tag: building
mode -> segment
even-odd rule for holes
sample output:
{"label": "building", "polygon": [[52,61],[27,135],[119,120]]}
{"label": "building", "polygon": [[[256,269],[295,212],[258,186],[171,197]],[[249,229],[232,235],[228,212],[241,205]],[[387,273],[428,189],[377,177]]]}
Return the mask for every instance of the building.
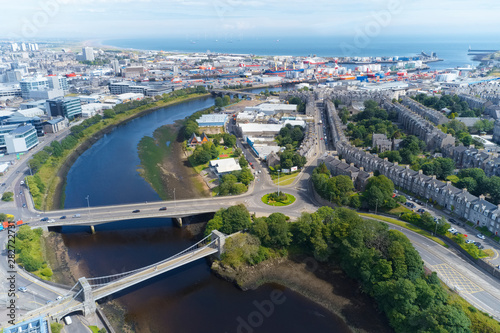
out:
{"label": "building", "polygon": [[6,150],[6,147],[5,136],[9,133],[16,129],[16,128],[20,126],[16,124],[13,124],[9,125],[1,125],[0,128],[0,149],[5,150]]}
{"label": "building", "polygon": [[200,128],[201,127],[224,127],[228,119],[228,118],[227,114],[203,114],[201,117],[196,120]]}
{"label": "building", "polygon": [[278,104],[268,103],[264,103],[259,105],[251,107],[247,107],[246,106],[245,111],[254,111],[258,113],[263,113],[267,115],[273,115],[277,113],[292,113],[297,112],[297,105],[293,104]]}
{"label": "building", "polygon": [[62,130],[68,127],[69,126],[69,122],[66,118],[60,117],[53,119],[44,122],[43,124],[43,128],[46,133],[57,133]]}
{"label": "building", "polygon": [[29,95],[30,91],[44,91],[48,89],[49,89],[49,82],[47,78],[46,77],[36,76],[38,77],[26,78],[24,79],[20,82],[21,96],[25,99],[29,98]]}
{"label": "building", "polygon": [[200,137],[197,136],[193,133],[189,140],[187,142],[188,146],[194,146],[202,144],[208,142],[209,140],[204,131]]}
{"label": "building", "polygon": [[127,78],[137,78],[145,75],[145,68],[142,66],[130,66],[132,67],[128,67],[122,68],[122,77]]}
{"label": "building", "polygon": [[7,153],[12,154],[21,152],[25,152],[36,146],[39,143],[36,130],[34,126],[30,125],[23,125],[25,126],[20,126],[6,135],[5,136],[5,141]]}
{"label": "building", "polygon": [[92,47],[84,47],[82,50],[82,59],[86,61],[94,61],[94,51]]}
{"label": "building", "polygon": [[40,137],[44,136],[43,126],[43,122],[41,118],[37,116],[31,117],[20,116],[16,115],[17,113],[18,112],[14,112],[11,116],[3,121],[4,124],[9,125],[14,125],[18,126],[25,125],[30,125],[34,126],[37,131],[37,135]]}
{"label": "building", "polygon": [[49,326],[47,321],[42,317],[25,321],[24,321],[13,326],[8,327],[4,329],[3,333],[49,333]]}
{"label": "building", "polygon": [[67,80],[67,78],[63,76],[48,76],[47,78],[49,86],[49,88],[59,90],[63,90],[61,91],[68,92],[69,90],[69,86]]}
{"label": "building", "polygon": [[60,116],[65,117],[71,120],[78,116],[81,116],[82,112],[81,103],[79,98],[73,97],[68,97],[66,98],[59,98],[47,100],[46,107],[49,117],[56,117]]}
{"label": "building", "polygon": [[239,171],[241,170],[241,166],[239,164],[238,160],[234,158],[226,158],[228,159],[223,159],[211,160],[209,163],[210,169],[219,177],[232,172],[235,171]]}

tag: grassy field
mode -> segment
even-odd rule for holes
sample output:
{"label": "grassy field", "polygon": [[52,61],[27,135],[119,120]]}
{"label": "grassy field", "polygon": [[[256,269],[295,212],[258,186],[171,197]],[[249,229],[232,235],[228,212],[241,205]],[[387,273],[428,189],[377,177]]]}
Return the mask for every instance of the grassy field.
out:
{"label": "grassy field", "polygon": [[433,236],[428,232],[417,227],[409,223],[401,221],[391,218],[388,217],[371,214],[363,213],[357,213],[361,216],[362,216],[383,221],[394,224],[399,226],[413,231],[427,238],[428,238],[445,247],[448,248],[448,245],[442,241],[442,240],[437,237]]}
{"label": "grassy field", "polygon": [[64,203],[62,202],[53,202],[56,196],[56,192],[60,185],[65,180],[58,176],[59,170],[67,161],[68,157],[89,139],[107,127],[114,126],[129,120],[141,113],[156,108],[160,108],[209,95],[207,94],[192,94],[183,96],[165,102],[161,100],[118,114],[113,119],[106,119],[89,127],[83,131],[83,137],[79,139],[79,144],[71,150],[65,150],[62,156],[58,158],[51,156],[47,162],[41,167],[37,173],[46,187],[45,193],[41,193],[38,197],[34,195],[35,207],[41,210],[48,210],[61,207]]}
{"label": "grassy field", "polygon": [[[218,146],[217,148],[219,152],[219,159],[233,158],[237,157],[233,154],[233,148],[230,148],[224,149],[224,146]],[[191,154],[188,158],[189,162],[196,172],[196,173],[200,174],[202,170],[203,170],[209,167],[209,162],[203,164],[197,165],[194,161],[192,157],[192,155]],[[220,156],[225,156],[223,155],[227,155],[227,157],[222,157]]]}
{"label": "grassy field", "polygon": [[167,142],[175,142],[178,132],[179,131],[171,126],[162,126],[153,132],[153,137],[147,137],[142,138],[138,145],[138,153],[141,163],[142,168],[140,171],[141,176],[149,183],[150,183],[162,200],[167,200],[169,196],[163,183],[163,180],[161,168],[162,163],[165,159],[170,157],[172,150],[172,144],[167,145]]}
{"label": "grassy field", "polygon": [[[280,175],[279,180],[279,185],[288,185],[292,184],[296,177],[297,177],[299,173],[297,171],[297,173],[282,175]],[[278,178],[276,177],[277,178],[273,178],[273,180],[274,184],[278,185]]]}
{"label": "grassy field", "polygon": [[267,194],[261,198],[262,202],[268,205],[273,206],[286,206],[292,204],[296,199],[293,195],[286,193],[285,193],[287,197],[287,201],[283,203],[281,202],[269,202],[268,196],[270,195],[268,194]]}
{"label": "grassy field", "polygon": [[398,218],[401,213],[409,213],[413,212],[411,210],[407,208],[402,205],[399,205],[399,206],[395,208],[388,211],[386,212],[389,214],[398,216]]}

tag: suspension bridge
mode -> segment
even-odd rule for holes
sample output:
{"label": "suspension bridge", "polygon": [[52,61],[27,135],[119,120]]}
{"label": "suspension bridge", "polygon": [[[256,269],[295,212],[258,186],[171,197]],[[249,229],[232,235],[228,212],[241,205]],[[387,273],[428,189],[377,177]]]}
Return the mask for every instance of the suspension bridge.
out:
{"label": "suspension bridge", "polygon": [[20,318],[22,322],[42,316],[58,321],[70,313],[81,312],[86,316],[96,311],[96,301],[139,283],[202,258],[215,254],[219,256],[222,252],[226,238],[231,237],[214,230],[211,234],[192,246],[174,255],[159,262],[137,269],[117,274],[99,277],[90,278],[82,277],[78,281],[65,296],[61,299],[29,312]]}

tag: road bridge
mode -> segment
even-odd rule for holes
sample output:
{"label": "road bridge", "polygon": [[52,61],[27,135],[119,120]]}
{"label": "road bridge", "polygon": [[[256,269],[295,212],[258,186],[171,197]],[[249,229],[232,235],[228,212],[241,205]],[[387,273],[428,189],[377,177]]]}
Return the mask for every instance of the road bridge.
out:
{"label": "road bridge", "polygon": [[211,94],[215,96],[234,95],[238,95],[242,97],[248,97],[253,98],[260,97],[263,95],[248,92],[235,90],[211,89],[213,90],[210,90]]}
{"label": "road bridge", "polygon": [[122,273],[106,276],[90,278],[82,277],[64,297],[58,301],[51,303],[25,314],[20,319],[24,321],[42,316],[51,318],[58,321],[70,313],[80,312],[87,316],[96,312],[96,301],[104,298],[134,285],[202,258],[212,255],[220,256],[223,250],[225,239],[229,237],[218,231],[214,230],[211,235],[206,237],[197,243],[186,249],[168,258],[156,263],[134,270]]}

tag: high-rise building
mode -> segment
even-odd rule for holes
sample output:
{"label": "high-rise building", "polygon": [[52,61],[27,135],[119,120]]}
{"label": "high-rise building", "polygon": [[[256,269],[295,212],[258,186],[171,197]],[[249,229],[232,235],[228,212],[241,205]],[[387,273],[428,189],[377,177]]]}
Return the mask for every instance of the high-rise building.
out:
{"label": "high-rise building", "polygon": [[26,51],[27,49],[26,44],[25,43],[21,43],[21,49],[22,51]]}
{"label": "high-rise building", "polygon": [[15,52],[19,51],[19,45],[16,43],[12,43],[11,46],[12,51]]}
{"label": "high-rise building", "polygon": [[7,150],[9,154],[21,152],[25,152],[36,146],[39,143],[36,130],[34,126],[30,125],[26,125],[24,126],[20,126],[11,132],[5,135],[5,142]]}
{"label": "high-rise building", "polygon": [[49,87],[53,89],[57,89],[62,90],[65,92],[69,91],[69,87],[68,85],[67,78],[63,76],[47,76]]}
{"label": "high-rise building", "polygon": [[92,47],[84,47],[82,50],[82,52],[83,60],[90,61],[94,61],[94,52]]}
{"label": "high-rise building", "polygon": [[81,103],[80,99],[75,97],[68,97],[64,98],[61,97],[53,99],[47,100],[46,105],[46,109],[49,116],[52,117],[62,116],[71,120],[77,116],[81,116],[82,112]]}

